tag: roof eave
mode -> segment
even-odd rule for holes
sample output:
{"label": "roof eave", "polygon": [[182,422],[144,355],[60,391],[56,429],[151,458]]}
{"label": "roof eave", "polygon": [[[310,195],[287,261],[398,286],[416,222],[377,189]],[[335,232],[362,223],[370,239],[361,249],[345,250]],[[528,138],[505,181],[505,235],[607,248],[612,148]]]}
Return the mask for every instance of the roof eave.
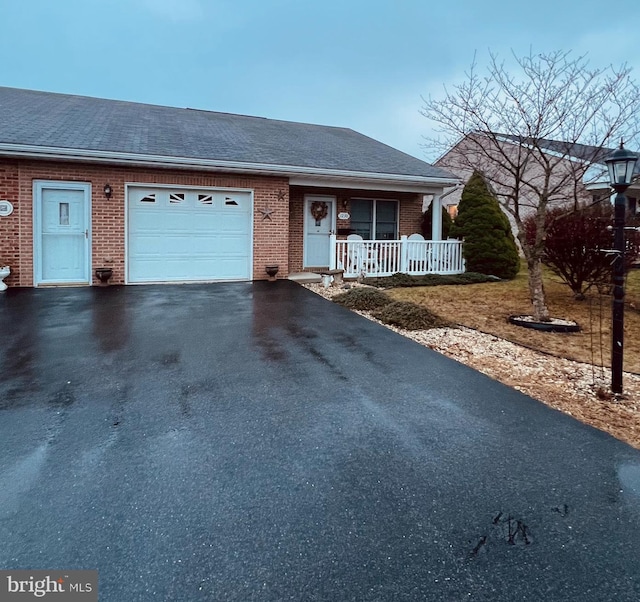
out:
{"label": "roof eave", "polygon": [[296,166],[230,161],[183,157],[166,156],[81,149],[76,149],[5,143],[0,143],[0,156],[19,158],[74,161],[123,165],[136,165],[148,167],[174,168],[232,172],[259,175],[282,176],[298,179],[302,183],[310,178],[315,178],[328,182],[336,179],[361,183],[369,182],[373,183],[407,185],[419,191],[426,188],[449,186],[458,182],[456,178],[443,178],[423,176],[342,170]]}

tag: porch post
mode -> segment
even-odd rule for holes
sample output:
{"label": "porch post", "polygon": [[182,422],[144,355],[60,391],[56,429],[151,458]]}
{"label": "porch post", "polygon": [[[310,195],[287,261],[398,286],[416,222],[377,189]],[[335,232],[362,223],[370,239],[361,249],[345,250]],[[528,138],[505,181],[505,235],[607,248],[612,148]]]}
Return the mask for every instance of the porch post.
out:
{"label": "porch post", "polygon": [[442,208],[441,195],[435,194],[432,201],[432,230],[431,239],[434,241],[442,241]]}
{"label": "porch post", "polygon": [[336,245],[337,237],[335,234],[330,234],[330,257],[329,266],[331,270],[337,269],[336,255],[336,251],[337,243]]}
{"label": "porch post", "polygon": [[408,265],[408,244],[407,246],[408,236],[406,235],[401,235],[400,240],[400,273],[407,273]]}

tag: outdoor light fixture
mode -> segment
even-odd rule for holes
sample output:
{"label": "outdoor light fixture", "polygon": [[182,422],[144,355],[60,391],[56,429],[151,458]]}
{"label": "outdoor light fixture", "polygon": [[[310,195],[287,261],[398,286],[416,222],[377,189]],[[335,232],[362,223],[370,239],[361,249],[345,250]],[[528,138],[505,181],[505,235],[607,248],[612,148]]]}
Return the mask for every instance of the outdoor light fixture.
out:
{"label": "outdoor light fixture", "polygon": [[104,185],[104,193],[106,198],[109,199],[111,198],[112,194],[112,187],[108,183]]}
{"label": "outdoor light fixture", "polygon": [[616,194],[614,201],[614,245],[615,255],[613,267],[612,336],[612,350],[611,354],[612,374],[612,393],[622,394],[623,354],[624,320],[624,280],[625,264],[624,260],[625,246],[625,218],[627,202],[624,193],[631,183],[637,158],[636,154],[626,150],[621,140],[620,148],[615,151],[605,160],[609,173],[611,187],[615,190]]}
{"label": "outdoor light fixture", "polygon": [[611,186],[619,193],[623,193],[631,184],[635,165],[637,160],[637,155],[625,149],[622,140],[619,148],[609,155],[605,162],[607,164]]}

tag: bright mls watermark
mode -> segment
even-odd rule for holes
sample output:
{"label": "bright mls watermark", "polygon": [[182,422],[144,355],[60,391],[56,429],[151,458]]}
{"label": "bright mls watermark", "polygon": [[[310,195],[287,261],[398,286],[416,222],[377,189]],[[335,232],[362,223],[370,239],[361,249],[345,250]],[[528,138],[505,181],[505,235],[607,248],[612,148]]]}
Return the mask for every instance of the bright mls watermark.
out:
{"label": "bright mls watermark", "polygon": [[98,570],[0,570],[0,602],[24,602],[28,600],[51,600],[61,602],[98,602]]}

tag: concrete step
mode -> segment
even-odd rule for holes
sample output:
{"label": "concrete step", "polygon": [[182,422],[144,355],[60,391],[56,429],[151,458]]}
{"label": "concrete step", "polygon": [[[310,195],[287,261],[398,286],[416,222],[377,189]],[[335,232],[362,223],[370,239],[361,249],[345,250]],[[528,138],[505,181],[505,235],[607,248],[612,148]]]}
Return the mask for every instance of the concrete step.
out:
{"label": "concrete step", "polygon": [[322,278],[319,274],[311,272],[301,272],[289,274],[288,279],[296,282],[303,283],[318,283],[322,282]]}

